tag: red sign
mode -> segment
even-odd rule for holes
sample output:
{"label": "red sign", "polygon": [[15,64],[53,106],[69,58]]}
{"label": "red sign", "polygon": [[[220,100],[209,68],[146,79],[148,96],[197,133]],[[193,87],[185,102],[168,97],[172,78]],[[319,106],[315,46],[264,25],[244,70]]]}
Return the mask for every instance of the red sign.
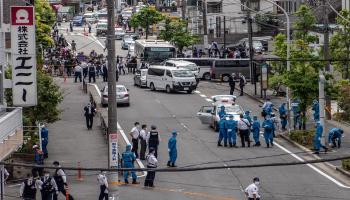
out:
{"label": "red sign", "polygon": [[110,134],[110,139],[112,140],[116,140],[118,138],[118,134]]}
{"label": "red sign", "polygon": [[34,24],[34,7],[32,6],[12,6],[11,9],[11,25],[22,25],[33,26]]}

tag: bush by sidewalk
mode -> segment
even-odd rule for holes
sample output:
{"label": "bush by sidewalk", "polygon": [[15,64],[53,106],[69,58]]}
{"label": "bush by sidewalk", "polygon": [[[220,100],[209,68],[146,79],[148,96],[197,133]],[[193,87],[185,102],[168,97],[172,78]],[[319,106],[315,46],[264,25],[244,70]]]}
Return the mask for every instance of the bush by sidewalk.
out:
{"label": "bush by sidewalk", "polygon": [[350,159],[344,159],[346,160],[342,160],[342,168],[345,170],[350,171]]}
{"label": "bush by sidewalk", "polygon": [[312,148],[313,143],[313,139],[315,132],[315,130],[292,130],[290,133],[290,139],[308,148]]}

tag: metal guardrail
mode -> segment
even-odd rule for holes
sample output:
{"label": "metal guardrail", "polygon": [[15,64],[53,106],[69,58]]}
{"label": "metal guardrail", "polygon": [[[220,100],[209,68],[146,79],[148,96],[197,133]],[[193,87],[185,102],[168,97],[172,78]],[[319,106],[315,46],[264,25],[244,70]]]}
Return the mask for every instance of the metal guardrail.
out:
{"label": "metal guardrail", "polygon": [[18,108],[20,107],[16,108],[6,108],[6,112],[1,116],[0,117],[0,143],[3,143],[3,141],[16,132],[16,129],[21,129],[23,128],[22,113],[22,108]]}

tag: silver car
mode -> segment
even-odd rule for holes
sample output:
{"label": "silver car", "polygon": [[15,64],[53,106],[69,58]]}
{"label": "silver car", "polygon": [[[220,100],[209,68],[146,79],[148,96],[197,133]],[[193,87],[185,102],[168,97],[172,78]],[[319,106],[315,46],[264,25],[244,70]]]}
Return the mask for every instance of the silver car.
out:
{"label": "silver car", "polygon": [[121,45],[122,50],[123,49],[126,49],[127,50],[129,45],[132,44],[136,43],[135,42],[132,37],[128,36],[125,35],[123,38]]}
{"label": "silver car", "polygon": [[125,30],[122,28],[115,28],[115,38],[116,40],[120,40],[124,37],[125,33]]}
{"label": "silver car", "polygon": [[[128,90],[124,85],[116,85],[116,90],[117,94],[116,96],[117,104],[122,105],[130,106],[130,98]],[[101,105],[104,107],[108,105],[108,86],[106,85],[101,91]]]}

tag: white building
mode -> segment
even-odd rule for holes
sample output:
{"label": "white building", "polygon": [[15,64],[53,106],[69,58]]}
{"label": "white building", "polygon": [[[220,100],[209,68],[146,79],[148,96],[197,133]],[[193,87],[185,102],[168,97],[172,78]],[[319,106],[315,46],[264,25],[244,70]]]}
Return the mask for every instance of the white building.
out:
{"label": "white building", "polygon": [[350,10],[350,0],[342,0],[342,9]]}

